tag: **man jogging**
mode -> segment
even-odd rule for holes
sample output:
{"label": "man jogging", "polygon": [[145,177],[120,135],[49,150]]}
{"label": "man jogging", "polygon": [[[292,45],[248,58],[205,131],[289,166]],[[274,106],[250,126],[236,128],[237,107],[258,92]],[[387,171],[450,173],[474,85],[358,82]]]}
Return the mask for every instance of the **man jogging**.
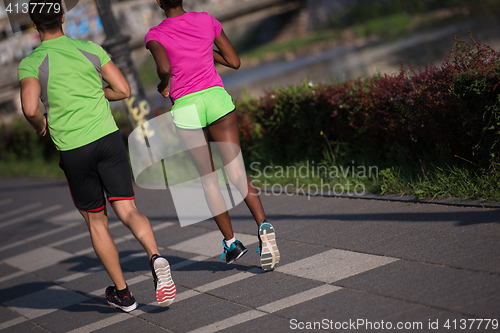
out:
{"label": "man jogging", "polygon": [[[130,96],[130,87],[120,71],[101,47],[93,43],[70,39],[63,34],[62,27],[64,16],[60,0],[36,0],[29,3],[29,14],[35,28],[40,33],[41,45],[20,63],[18,73],[21,89],[22,108],[26,118],[40,136],[44,136],[48,131],[60,155],[60,165],[66,176],[75,205],[87,222],[95,252],[114,283],[104,291],[108,303],[127,312],[134,310],[137,304],[125,281],[120,265],[118,251],[109,231],[106,208],[105,195],[119,219],[128,227],[147,252],[155,283],[157,300],[163,307],[172,304],[176,291],[171,275],[168,261],[160,255],[149,220],[136,209],[127,152],[111,112],[108,100],[120,100]],[[40,109],[39,98],[45,107],[45,115]],[[101,79],[109,85],[104,90]]]}

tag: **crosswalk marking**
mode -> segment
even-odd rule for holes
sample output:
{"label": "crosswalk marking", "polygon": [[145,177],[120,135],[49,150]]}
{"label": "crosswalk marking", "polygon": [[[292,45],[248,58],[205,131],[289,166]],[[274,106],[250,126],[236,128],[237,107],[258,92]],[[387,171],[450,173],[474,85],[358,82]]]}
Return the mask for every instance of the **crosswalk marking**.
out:
{"label": "crosswalk marking", "polygon": [[[8,307],[21,314],[28,319],[33,319],[61,309],[71,305],[79,303],[89,299],[89,298],[80,294],[61,287],[54,285],[40,291],[5,302],[3,304]],[[36,304],[43,304],[42,307],[33,306]]]}
{"label": "crosswalk marking", "polygon": [[21,323],[27,321],[28,321],[28,319],[24,317],[17,317],[17,318],[1,323],[0,324],[0,330],[2,330],[10,327]]}
{"label": "crosswalk marking", "polygon": [[257,310],[269,313],[271,313],[299,304],[338,290],[343,288],[326,284],[297,294],[276,301],[259,307],[258,306]]}
{"label": "crosswalk marking", "polygon": [[19,271],[5,276],[4,277],[0,277],[0,283],[1,283],[8,280],[13,279],[20,276],[25,274],[25,272],[21,271]]}
{"label": "crosswalk marking", "polygon": [[[115,244],[119,244],[124,242],[135,238],[135,236],[131,233],[125,236],[119,237],[114,238],[114,240]],[[175,224],[172,222],[166,222],[161,224],[153,226],[152,227],[153,231],[158,231],[167,227],[173,226]],[[89,248],[81,250],[75,253],[76,256],[80,256],[89,254],[94,252],[94,251],[93,247],[89,247]]]}
{"label": "crosswalk marking", "polygon": [[12,202],[14,200],[10,198],[8,198],[0,201],[0,206],[8,204]]}
{"label": "crosswalk marking", "polygon": [[[393,262],[399,259],[334,249],[276,268],[276,272],[328,283],[323,285],[261,306],[220,321],[198,328],[192,332],[212,332],[231,327],[322,296],[343,288],[328,284]],[[23,316],[0,324],[0,328],[7,328],[92,298],[104,296],[103,288],[87,293],[79,293],[63,288],[60,284],[78,279],[105,269],[100,265],[84,271],[71,274],[54,281],[55,285],[40,291],[3,303],[7,307],[19,313]],[[23,270],[1,278],[0,282],[30,272],[56,264],[69,258],[93,252],[93,248],[84,249],[74,254],[51,248],[84,237],[88,237],[88,231],[16,256],[4,259],[3,262]],[[173,250],[197,254],[195,257],[181,261],[171,266],[173,271],[203,260],[209,259],[221,253],[221,235],[219,231],[214,231],[207,234],[167,247]],[[261,268],[254,267],[247,270],[185,291],[176,295],[175,303],[181,302],[201,294],[235,283],[264,272]],[[91,332],[158,309],[158,304],[153,302],[142,306],[128,314],[121,313],[76,329],[70,332],[76,333]],[[76,222],[77,215],[70,211],[47,221],[62,227],[26,239],[21,241],[27,242],[46,237],[73,226],[71,221]],[[251,244],[259,241],[255,235],[237,234],[237,238],[245,244]],[[129,287],[153,277],[149,274],[141,274],[127,281]],[[141,251],[120,259],[122,263],[141,257],[148,257]],[[152,227],[156,231],[176,224],[173,222],[165,222]],[[117,244],[134,238],[132,233],[115,239]],[[32,304],[44,300],[44,309],[32,307]],[[15,246],[10,244],[0,248],[0,251]],[[123,224],[119,221],[109,225],[115,227]],[[25,220],[32,214],[21,217]]]}
{"label": "crosswalk marking", "polygon": [[190,331],[189,333],[210,333],[219,331],[236,325],[242,323],[261,317],[267,315],[267,313],[255,310],[250,310],[248,311],[229,318],[200,328],[195,330]]}
{"label": "crosswalk marking", "polygon": [[[83,238],[90,237],[89,231],[85,231],[74,236],[58,241],[52,243],[47,246],[53,247],[57,247],[64,244],[70,243],[76,240]],[[109,230],[119,226],[123,225],[124,224],[120,221],[112,223],[111,222],[108,226]]]}
{"label": "crosswalk marking", "polygon": [[212,290],[225,286],[231,283],[237,282],[250,277],[254,275],[264,273],[264,271],[260,268],[255,267],[251,269],[244,272],[229,276],[207,284],[197,287],[193,288],[194,290],[202,292],[206,292]]}
{"label": "crosswalk marking", "polygon": [[195,257],[194,257],[180,262],[172,265],[170,265],[171,270],[177,270],[181,268],[192,264],[197,262],[205,260],[210,258],[212,258],[204,255],[200,255]]}
{"label": "crosswalk marking", "polygon": [[39,216],[59,209],[62,208],[62,205],[55,205],[41,210],[39,210],[33,213],[19,217],[9,221],[0,223],[0,228],[2,228],[14,224],[28,220],[32,218],[39,217]]}
{"label": "crosswalk marking", "polygon": [[58,228],[29,237],[25,239],[21,240],[15,242],[2,247],[0,247],[0,251],[4,251],[11,248],[21,245],[52,235],[60,232],[67,229],[74,227],[76,225],[69,225],[67,226]]}
{"label": "crosswalk marking", "polygon": [[[216,256],[221,254],[223,249],[222,243],[223,237],[219,230],[216,230],[183,242],[170,246],[168,247],[171,249],[191,253],[210,256],[211,257]],[[242,243],[247,245],[252,244],[258,242],[257,234],[254,236],[246,234],[235,233],[235,237],[241,241]]]}
{"label": "crosswalk marking", "polygon": [[[393,258],[383,257],[340,250],[331,250],[300,260],[282,267],[282,273],[318,280],[334,280],[353,275],[398,260]],[[4,304],[26,317],[31,319],[54,312],[62,308],[79,303],[89,298],[104,295],[102,288],[83,295],[57,286],[53,286],[39,292],[35,293],[12,300]],[[236,325],[321,296],[342,289],[338,287],[327,284],[267,304],[255,309],[200,328],[193,332],[213,332]],[[180,293],[176,296],[175,304],[201,294],[242,280],[264,272],[259,268],[255,267],[248,270]],[[158,306],[156,301],[142,306],[128,314],[115,315],[97,323],[93,323],[77,329],[71,332],[90,332],[97,327],[102,328],[129,319],[131,315],[136,316],[156,310]],[[55,283],[62,283],[76,279],[103,269],[100,265],[84,272],[79,272],[60,279]],[[43,299],[48,298],[56,300],[44,309],[33,309],[26,305],[38,298]],[[186,266],[211,257],[201,255],[172,265],[172,269]],[[152,278],[148,275],[139,275],[126,282],[130,286]],[[318,268],[310,263],[320,266],[333,259],[333,264],[327,266],[330,270],[341,273],[326,274],[323,268]],[[136,253],[122,259],[121,262],[130,260],[145,255]],[[18,319],[3,323],[8,327],[18,324]],[[40,252],[45,256],[53,257],[46,248]],[[346,265],[350,267],[346,269],[342,268]],[[57,251],[55,256],[60,255]]]}
{"label": "crosswalk marking", "polygon": [[[23,253],[3,260],[6,263],[23,271],[17,272],[0,278],[0,283],[22,275],[26,272],[32,272],[58,263],[72,257],[83,255],[94,252],[93,247],[86,248],[74,254],[53,248],[54,243],[47,246],[42,246],[34,250]],[[104,269],[101,265],[82,272],[78,272],[56,281],[53,283],[60,284],[74,280]],[[121,257],[120,262],[123,263],[145,255],[142,251],[122,258]],[[153,230],[157,231],[175,224],[172,222],[166,222],[155,226],[153,226]],[[119,238],[114,242],[117,244],[135,238],[131,233],[129,235]],[[122,222],[115,222],[114,226],[122,225]],[[83,235],[89,237],[88,232],[83,233]],[[61,244],[59,241],[55,243]]]}
{"label": "crosswalk marking", "polygon": [[11,266],[22,270],[26,272],[33,272],[40,269],[51,266],[58,263],[75,256],[67,252],[45,246],[41,246],[33,250],[14,256],[2,260]]}
{"label": "crosswalk marking", "polygon": [[343,288],[326,284],[300,293],[289,297],[287,297],[260,307],[255,310],[250,310],[241,314],[213,323],[189,332],[190,333],[210,333],[219,331],[266,315],[276,311],[290,307],[336,291]]}
{"label": "crosswalk marking", "polygon": [[88,333],[93,332],[102,328],[102,327],[106,327],[125,320],[132,318],[130,314],[123,313],[95,322],[90,324],[70,331],[66,333]]}
{"label": "crosswalk marking", "polygon": [[56,225],[60,225],[65,226],[65,225],[85,222],[85,220],[78,210],[76,209],[75,209],[68,212],[45,219],[48,222]]}
{"label": "crosswalk marking", "polygon": [[343,279],[393,262],[399,260],[395,258],[373,255],[336,249],[334,249],[279,267],[275,270],[277,271],[291,275],[329,283]]}
{"label": "crosswalk marking", "polygon": [[[104,296],[104,291],[102,288],[83,295],[58,286],[52,286],[46,289],[3,303],[7,307],[23,315],[24,317],[20,317],[0,324],[0,329],[8,328],[27,320],[25,318],[32,319],[58,311],[60,309],[76,304],[80,303],[93,297]],[[128,286],[153,278],[142,275],[140,275],[127,281]],[[43,309],[32,308],[30,304],[45,304]],[[23,318],[23,320],[18,319]]]}
{"label": "crosswalk marking", "polygon": [[21,213],[34,209],[41,206],[43,204],[41,203],[33,203],[35,204],[31,204],[2,214],[0,214],[0,219]]}

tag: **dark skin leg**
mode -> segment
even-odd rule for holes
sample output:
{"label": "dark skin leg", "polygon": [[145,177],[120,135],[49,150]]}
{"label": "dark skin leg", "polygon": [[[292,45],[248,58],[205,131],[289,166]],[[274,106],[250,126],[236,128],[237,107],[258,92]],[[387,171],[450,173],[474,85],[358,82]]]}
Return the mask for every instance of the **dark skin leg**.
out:
{"label": "dark skin leg", "polygon": [[[189,150],[191,156],[199,173],[202,177],[214,172],[215,169],[213,164],[211,152],[208,146],[208,135],[212,141],[223,143],[222,144],[219,149],[222,161],[226,165],[233,161],[239,152],[240,147],[239,132],[236,113],[232,112],[213,123],[206,129],[208,133],[204,132],[206,145]],[[230,218],[226,208],[222,207],[224,200],[220,191],[216,175],[202,181],[203,186],[207,200],[212,212],[222,212],[218,214],[214,214],[214,219],[225,239],[231,239],[234,235]],[[242,166],[233,170],[228,168],[228,174],[231,181],[238,189],[243,194],[248,193],[245,198],[245,202],[250,210],[258,226],[266,219],[264,211],[257,190],[249,178],[244,173],[240,172]],[[176,128],[178,134],[186,146],[195,141],[196,134],[191,130],[187,130]],[[224,143],[231,143],[234,145],[225,145]]]}
{"label": "dark skin leg", "polygon": [[[234,111],[209,125],[207,129],[210,137],[215,143],[230,143],[234,144],[234,150],[228,149],[227,144],[219,150],[224,165],[227,165],[234,160],[236,156],[239,152],[241,147],[239,135],[239,131],[236,112]],[[238,189],[242,194],[248,192],[245,198],[245,202],[253,216],[258,226],[266,219],[265,213],[257,190],[250,179],[244,174],[239,174],[239,169],[232,174],[230,169],[228,171],[230,180]]]}

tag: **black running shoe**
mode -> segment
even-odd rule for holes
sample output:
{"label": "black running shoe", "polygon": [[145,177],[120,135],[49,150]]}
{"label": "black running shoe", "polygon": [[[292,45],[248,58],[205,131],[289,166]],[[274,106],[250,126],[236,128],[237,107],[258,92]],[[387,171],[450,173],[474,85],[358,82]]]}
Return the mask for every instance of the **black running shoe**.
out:
{"label": "black running shoe", "polygon": [[150,265],[152,272],[156,293],[156,298],[159,305],[164,307],[170,305],[174,301],[176,294],[176,288],[171,276],[170,268],[169,263],[166,259],[156,254],[151,257]]}
{"label": "black running shoe", "polygon": [[109,305],[119,308],[124,311],[128,312],[132,311],[137,308],[137,303],[132,293],[130,292],[123,296],[118,296],[115,285],[107,287],[105,292],[105,296]]}
{"label": "black running shoe", "polygon": [[222,244],[223,242],[224,250],[220,258],[220,261],[224,259],[225,256],[226,260],[226,264],[230,264],[241,257],[241,256],[247,252],[247,250],[239,240],[234,241],[229,247],[226,244],[225,240],[223,238]]}

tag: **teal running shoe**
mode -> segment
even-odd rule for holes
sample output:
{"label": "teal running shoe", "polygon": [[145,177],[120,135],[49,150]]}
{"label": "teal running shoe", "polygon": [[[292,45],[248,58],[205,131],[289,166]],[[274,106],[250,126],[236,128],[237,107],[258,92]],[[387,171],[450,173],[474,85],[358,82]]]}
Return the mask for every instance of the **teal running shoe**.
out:
{"label": "teal running shoe", "polygon": [[261,266],[263,270],[269,271],[274,270],[278,264],[280,259],[280,254],[276,242],[275,232],[272,225],[265,220],[259,227],[259,231],[258,236],[260,245],[256,252],[260,255],[261,259]]}

